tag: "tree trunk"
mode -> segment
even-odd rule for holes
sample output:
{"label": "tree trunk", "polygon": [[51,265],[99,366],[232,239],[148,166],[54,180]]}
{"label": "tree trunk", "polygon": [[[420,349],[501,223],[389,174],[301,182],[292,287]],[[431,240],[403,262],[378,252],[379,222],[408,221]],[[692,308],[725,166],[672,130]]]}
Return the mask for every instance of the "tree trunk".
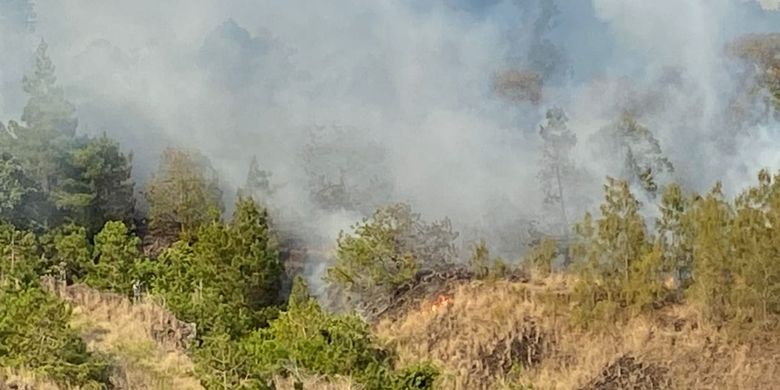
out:
{"label": "tree trunk", "polygon": [[563,187],[560,172],[560,167],[556,166],[555,171],[556,180],[558,188],[559,201],[561,209],[561,214],[563,225],[562,230],[564,237],[568,237],[568,231],[569,227],[565,204]]}

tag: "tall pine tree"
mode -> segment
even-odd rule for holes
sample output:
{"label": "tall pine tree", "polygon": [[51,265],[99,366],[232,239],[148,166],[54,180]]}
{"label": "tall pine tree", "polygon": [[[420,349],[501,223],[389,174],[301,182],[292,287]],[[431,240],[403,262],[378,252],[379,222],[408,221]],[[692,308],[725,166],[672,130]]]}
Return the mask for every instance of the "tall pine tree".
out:
{"label": "tall pine tree", "polygon": [[29,95],[29,99],[23,111],[22,120],[27,126],[48,132],[60,133],[70,137],[74,136],[78,123],[75,113],[75,106],[65,99],[63,89],[57,83],[57,79],[55,75],[55,67],[47,53],[48,46],[46,42],[42,40],[35,54],[35,66],[33,72],[23,77],[23,89]]}
{"label": "tall pine tree", "polygon": [[623,160],[620,174],[622,179],[626,180],[633,184],[638,184],[651,196],[655,196],[659,188],[659,179],[663,180],[668,178],[674,171],[674,167],[670,161],[663,153],[659,142],[648,128],[641,125],[632,114],[623,112],[617,120],[599,132],[600,140],[608,147],[607,151],[615,161]]}
{"label": "tall pine tree", "polygon": [[158,172],[147,185],[145,196],[149,204],[149,219],[150,227],[155,235],[163,237],[175,236],[181,233],[193,232],[200,226],[218,219],[223,208],[221,198],[222,194],[218,184],[216,173],[206,158],[194,152],[178,149],[168,148],[163,152]]}
{"label": "tall pine tree", "polygon": [[545,203],[549,205],[557,205],[560,210],[560,215],[563,234],[567,235],[569,227],[566,205],[566,195],[565,187],[575,176],[575,169],[571,154],[577,140],[576,136],[567,126],[568,118],[562,109],[555,107],[548,110],[546,116],[546,122],[540,126],[540,135],[544,142],[542,151],[541,168],[537,176],[541,182],[545,197]]}

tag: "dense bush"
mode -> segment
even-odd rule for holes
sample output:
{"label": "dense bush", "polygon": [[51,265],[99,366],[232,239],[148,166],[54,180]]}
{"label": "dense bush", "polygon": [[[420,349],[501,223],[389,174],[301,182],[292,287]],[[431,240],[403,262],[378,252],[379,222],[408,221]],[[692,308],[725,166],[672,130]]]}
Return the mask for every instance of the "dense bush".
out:
{"label": "dense bush", "polygon": [[362,297],[369,297],[374,294],[383,294],[410,280],[421,270],[442,267],[453,261],[455,254],[454,242],[458,234],[452,231],[450,220],[427,223],[406,204],[399,204],[378,209],[373,215],[355,226],[352,234],[341,233],[338,239],[335,265],[328,270],[327,279]]}
{"label": "dense bush", "polygon": [[109,385],[110,366],[108,360],[90,354],[80,336],[68,324],[70,313],[68,308],[61,302],[39,288],[31,286],[17,288],[8,286],[0,287],[0,362],[0,366],[11,368],[26,368],[63,385],[87,388],[103,388]]}
{"label": "dense bush", "polygon": [[277,305],[283,302],[280,292],[283,270],[275,240],[269,228],[268,214],[251,200],[241,199],[237,202],[232,221],[227,224],[215,222],[199,227],[192,242],[180,240],[158,258],[159,270],[153,291],[163,297],[170,308],[184,320],[196,322],[201,332],[226,333],[233,337],[238,337],[266,324],[278,310]]}
{"label": "dense bush", "polygon": [[222,194],[218,184],[216,173],[206,158],[198,153],[184,150],[169,148],[163,152],[159,168],[157,172],[147,185],[145,197],[149,205],[149,223],[152,233],[157,236],[165,238],[175,238],[184,233],[194,232],[199,227],[214,221],[218,220],[223,207],[221,198]]}
{"label": "dense bush", "polygon": [[127,295],[131,294],[133,284],[137,282],[148,281],[151,264],[140,254],[140,239],[131,234],[128,229],[121,221],[111,221],[106,223],[102,230],[94,238],[94,251],[93,255],[95,262],[91,272],[85,277],[86,281],[90,286],[100,289],[113,291]]}
{"label": "dense bush", "polygon": [[685,196],[677,185],[669,186],[662,197],[659,219],[655,223],[655,235],[650,232],[639,212],[639,202],[633,197],[626,182],[609,179],[600,218],[595,219],[588,214],[578,226],[579,240],[572,250],[579,282],[575,285],[574,297],[578,303],[575,318],[585,325],[593,321],[654,308],[685,297],[702,311],[705,317],[718,324],[728,323],[737,329],[749,328],[771,330],[780,318],[780,267],[777,262],[780,218],[780,175],[772,176],[766,171],[760,171],[757,185],[748,188],[732,202],[726,200],[718,183],[708,194]]}
{"label": "dense bush", "polygon": [[431,389],[437,376],[437,371],[429,365],[420,365],[396,373],[393,369],[392,353],[379,346],[372,336],[369,325],[355,315],[329,315],[313,299],[303,303],[291,304],[288,311],[281,313],[278,319],[272,320],[267,328],[260,329],[238,341],[232,341],[224,337],[208,338],[198,353],[197,362],[206,388],[248,388],[256,389],[271,388],[273,375],[287,376],[309,373],[331,377],[338,375],[351,377],[369,389]]}
{"label": "dense bush", "polygon": [[84,343],[75,331],[69,327],[70,310],[65,304],[41,289],[37,264],[40,259],[41,249],[37,238],[31,233],[17,230],[9,225],[1,225],[0,230],[0,367],[21,368],[32,370],[63,385],[78,385],[87,388],[96,388],[108,383],[109,365],[106,360],[94,356],[87,351]]}

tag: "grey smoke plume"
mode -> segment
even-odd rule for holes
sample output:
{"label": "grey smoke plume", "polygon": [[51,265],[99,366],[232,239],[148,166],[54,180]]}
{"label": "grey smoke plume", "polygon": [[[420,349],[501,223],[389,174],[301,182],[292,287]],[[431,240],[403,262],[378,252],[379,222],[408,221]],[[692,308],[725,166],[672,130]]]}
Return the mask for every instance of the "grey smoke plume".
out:
{"label": "grey smoke plume", "polygon": [[762,7],[763,8],[767,10],[776,10],[780,9],[780,1],[776,0],[758,0],[758,1]]}
{"label": "grey smoke plume", "polygon": [[[82,132],[106,132],[135,152],[137,180],[141,183],[155,166],[159,150],[169,145],[198,148],[212,159],[229,191],[243,185],[251,157],[256,156],[261,168],[273,172],[273,204],[282,219],[301,222],[323,246],[377,203],[406,200],[429,219],[450,217],[467,239],[482,236],[494,242],[504,256],[519,257],[530,221],[538,221],[536,229],[548,230],[537,174],[541,143],[537,130],[547,108],[557,105],[566,110],[578,139],[575,161],[589,175],[571,190],[579,200],[568,206],[576,216],[598,201],[604,176],[612,173],[609,155],[595,153],[594,135],[626,109],[635,113],[639,122],[652,131],[675,168],[675,180],[701,191],[720,178],[735,192],[761,167],[779,168],[777,124],[767,121],[738,136],[722,124],[734,80],[723,54],[723,44],[746,32],[764,32],[780,25],[776,1],[706,0],[479,1],[463,0],[372,2],[352,0],[312,1],[184,1],[82,2],[73,0],[42,0],[36,4],[37,22],[34,32],[18,30],[1,37],[0,110],[4,120],[18,117],[24,103],[19,80],[40,37],[46,39],[68,97],[77,105]],[[496,75],[509,69],[530,69],[544,75],[544,87],[536,103],[504,99],[495,90]],[[341,185],[358,195],[360,205],[346,210],[324,207],[312,194],[312,181],[322,176],[325,184]],[[310,160],[312,142],[320,142],[316,161]],[[722,151],[723,138],[733,145],[728,154]],[[317,128],[322,139],[311,138]]]}

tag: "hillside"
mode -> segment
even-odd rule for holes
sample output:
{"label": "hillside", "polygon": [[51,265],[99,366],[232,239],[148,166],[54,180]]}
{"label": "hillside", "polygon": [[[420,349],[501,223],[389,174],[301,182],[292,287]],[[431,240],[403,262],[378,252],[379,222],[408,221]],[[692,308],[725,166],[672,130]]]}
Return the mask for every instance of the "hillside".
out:
{"label": "hillside", "polygon": [[772,388],[780,379],[776,358],[780,345],[776,338],[757,339],[747,344],[731,339],[726,332],[707,325],[691,307],[683,304],[672,306],[653,314],[587,331],[570,326],[567,280],[561,276],[527,282],[475,281],[459,286],[450,296],[434,296],[395,319],[383,319],[376,327],[377,334],[398,350],[403,361],[433,360],[443,368],[441,388],[466,389],[578,389],[586,390],[627,389],[686,389],[737,388],[753,389]]}
{"label": "hillside", "polygon": [[[194,372],[194,365],[186,351],[186,343],[191,340],[193,325],[179,321],[157,303],[147,299],[134,303],[129,299],[110,292],[101,292],[83,285],[64,285],[52,279],[47,279],[43,282],[49,290],[69,304],[73,311],[71,326],[76,329],[92,351],[109,357],[115,369],[110,380],[115,389],[161,390],[176,389],[188,390],[203,389]],[[274,379],[277,390],[295,389],[295,382],[303,383],[305,389],[322,390],[344,390],[361,388],[348,378],[328,378],[299,372],[289,378],[278,377]],[[53,390],[68,389],[26,370],[9,370],[0,370],[0,389],[39,390]]]}
{"label": "hillside", "polygon": [[[655,313],[638,317],[612,328],[582,330],[570,325],[570,278],[556,275],[522,281],[490,280],[454,281],[429,297],[423,297],[386,315],[375,324],[374,331],[379,340],[398,352],[401,366],[421,361],[431,361],[443,371],[436,388],[469,389],[658,389],[769,388],[780,380],[775,358],[780,352],[780,342],[769,338],[762,342],[742,343],[701,320],[694,309],[684,304],[674,305]],[[145,301],[134,304],[129,299],[79,285],[61,286],[49,282],[48,287],[73,307],[72,326],[77,329],[92,350],[109,356],[118,369],[111,380],[121,389],[201,389],[193,364],[182,347],[190,328],[153,302]],[[275,382],[278,389],[294,389],[296,381],[313,390],[362,389],[348,378],[328,378],[299,372],[288,378],[276,377]],[[4,372],[6,384],[27,384],[27,389],[59,389],[56,385],[23,373]]]}
{"label": "hillside", "polygon": [[0,385],[0,389],[156,390],[428,390],[780,389],[780,35],[780,11],[751,0],[626,1],[490,0],[275,2],[104,2],[90,8],[59,1],[0,0]]}
{"label": "hillside", "polygon": [[119,388],[138,389],[180,389],[185,390],[202,388],[195,376],[193,364],[185,352],[188,340],[195,336],[193,325],[180,322],[171,314],[156,303],[146,300],[134,304],[128,298],[109,292],[101,292],[79,284],[66,286],[47,278],[45,286],[57,296],[70,304],[73,310],[71,324],[86,342],[90,350],[109,356],[116,368],[111,381]]}

